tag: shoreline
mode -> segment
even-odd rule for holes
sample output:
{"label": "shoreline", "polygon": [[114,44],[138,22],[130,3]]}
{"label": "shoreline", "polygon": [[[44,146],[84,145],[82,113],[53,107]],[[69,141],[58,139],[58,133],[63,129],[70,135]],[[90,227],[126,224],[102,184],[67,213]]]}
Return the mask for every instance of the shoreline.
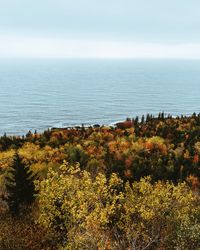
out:
{"label": "shoreline", "polygon": [[171,115],[167,113],[161,112],[157,115],[153,115],[148,113],[145,115],[140,116],[136,116],[132,118],[127,117],[126,119],[119,121],[120,120],[107,124],[102,124],[98,123],[90,124],[84,124],[68,126],[58,127],[55,126],[49,127],[45,129],[39,130],[41,129],[31,129],[21,133],[11,133],[5,132],[1,134],[0,133],[0,137],[2,137],[6,135],[8,137],[21,137],[26,136],[28,133],[35,134],[33,133],[42,134],[46,131],[65,130],[75,129],[79,130],[83,128],[87,129],[88,128],[103,128],[107,127],[114,128],[120,128],[124,129],[133,127],[137,122],[139,124],[146,120],[157,119],[183,119],[190,118],[194,116],[200,116],[200,113],[195,112],[189,115]]}

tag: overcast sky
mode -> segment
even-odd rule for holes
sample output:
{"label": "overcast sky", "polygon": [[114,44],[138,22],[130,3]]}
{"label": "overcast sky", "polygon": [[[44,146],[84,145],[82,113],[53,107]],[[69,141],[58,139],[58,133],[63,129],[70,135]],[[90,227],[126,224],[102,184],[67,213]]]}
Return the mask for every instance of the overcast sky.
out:
{"label": "overcast sky", "polygon": [[154,58],[200,58],[200,0],[169,0],[165,1],[157,0],[33,0],[0,0],[0,57],[80,57],[121,58],[125,57]]}

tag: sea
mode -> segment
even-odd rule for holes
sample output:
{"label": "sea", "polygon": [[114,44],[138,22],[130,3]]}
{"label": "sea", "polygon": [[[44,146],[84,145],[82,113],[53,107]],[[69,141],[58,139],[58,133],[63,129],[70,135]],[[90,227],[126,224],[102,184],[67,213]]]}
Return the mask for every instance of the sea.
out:
{"label": "sea", "polygon": [[6,134],[11,135],[21,135],[26,134],[29,130],[41,132],[49,128],[56,127],[61,127],[78,126],[83,124],[86,126],[95,124],[106,125],[114,124],[115,122],[124,120],[128,117],[142,116],[148,113],[155,115],[163,111],[167,114],[175,115],[191,115],[193,112],[200,113],[200,60],[187,60],[133,59],[106,59],[6,59],[0,59],[0,135]]}

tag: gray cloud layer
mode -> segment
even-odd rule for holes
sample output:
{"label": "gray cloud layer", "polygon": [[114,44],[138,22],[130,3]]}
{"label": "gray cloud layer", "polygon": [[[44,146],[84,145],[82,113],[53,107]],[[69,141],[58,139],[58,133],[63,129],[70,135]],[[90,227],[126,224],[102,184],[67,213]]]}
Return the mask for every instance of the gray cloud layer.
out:
{"label": "gray cloud layer", "polygon": [[24,33],[52,36],[68,37],[87,38],[93,38],[129,40],[148,42],[200,42],[200,20],[199,16],[200,4],[200,0],[170,0],[166,1],[156,0],[81,0],[36,0],[32,1],[24,0],[0,0],[0,32]]}

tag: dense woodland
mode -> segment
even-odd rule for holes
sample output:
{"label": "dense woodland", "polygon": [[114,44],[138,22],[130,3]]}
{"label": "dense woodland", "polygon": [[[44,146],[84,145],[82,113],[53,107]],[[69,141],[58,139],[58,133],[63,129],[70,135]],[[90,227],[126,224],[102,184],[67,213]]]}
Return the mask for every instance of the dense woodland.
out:
{"label": "dense woodland", "polygon": [[113,127],[101,126],[52,129],[40,134],[28,132],[24,137],[3,135],[0,140],[0,249],[86,249],[96,249],[100,250],[119,249],[141,250],[150,249],[181,249],[200,249],[200,198],[199,194],[200,184],[200,114],[194,114],[188,117],[172,117],[161,113],[155,117],[149,114],[145,117],[130,119],[117,124]]}

